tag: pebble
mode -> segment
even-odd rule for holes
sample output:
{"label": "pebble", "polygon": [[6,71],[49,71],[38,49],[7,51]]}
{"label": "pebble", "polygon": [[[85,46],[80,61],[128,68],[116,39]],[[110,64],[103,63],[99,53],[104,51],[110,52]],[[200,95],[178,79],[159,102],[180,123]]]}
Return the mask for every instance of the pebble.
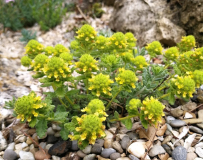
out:
{"label": "pebble", "polygon": [[45,149],[46,145],[46,142],[42,142],[39,144],[41,147],[41,148]]}
{"label": "pebble", "polygon": [[161,126],[156,133],[157,136],[163,136],[167,128],[167,125],[165,124]]}
{"label": "pebble", "polygon": [[145,142],[136,142],[132,143],[128,148],[127,151],[132,154],[138,158],[142,158],[140,157],[144,156],[146,147],[145,144]]}
{"label": "pebble", "polygon": [[15,152],[11,149],[6,149],[4,153],[3,158],[6,160],[13,160],[17,159],[18,155],[15,153],[17,152]]}
{"label": "pebble", "polygon": [[198,118],[203,120],[203,109],[201,110],[199,110],[198,113]]}
{"label": "pebble", "polygon": [[162,146],[158,145],[154,145],[150,150],[149,152],[149,156],[152,157],[153,157],[159,154],[163,154],[166,153],[166,152]]}
{"label": "pebble", "polygon": [[95,143],[99,144],[101,147],[104,145],[104,139],[97,139]]}
{"label": "pebble", "polygon": [[118,151],[119,153],[123,153],[123,150],[119,142],[118,141],[114,141],[112,144],[112,147]]}
{"label": "pebble", "polygon": [[99,155],[97,155],[98,160],[109,160],[111,159],[104,158]]}
{"label": "pebble", "polygon": [[32,153],[30,152],[20,151],[19,154],[20,158],[24,160],[26,159],[29,160],[27,159],[31,160],[35,160],[35,159]]}
{"label": "pebble", "polygon": [[107,130],[105,130],[106,138],[105,136],[104,140],[111,139],[112,139],[114,135],[109,131]]}
{"label": "pebble", "polygon": [[166,118],[166,122],[169,123],[174,120],[175,120],[175,118],[171,116],[167,116]]}
{"label": "pebble", "polygon": [[172,152],[172,156],[174,160],[186,160],[187,158],[187,151],[183,146],[179,146],[175,148]]}
{"label": "pebble", "polygon": [[195,151],[199,157],[203,158],[203,149],[199,147],[197,147]]}
{"label": "pebble", "polygon": [[54,135],[55,133],[55,131],[51,128],[53,127],[49,127],[47,130],[47,135]]}
{"label": "pebble", "polygon": [[194,132],[196,133],[203,134],[203,130],[200,129],[200,128],[193,126],[189,126],[189,129]]}
{"label": "pebble", "polygon": [[129,158],[132,160],[140,160],[138,158],[131,154],[130,153]]}
{"label": "pebble", "polygon": [[48,135],[47,140],[47,144],[53,144],[57,142],[59,138],[54,136],[55,135]]}
{"label": "pebble", "polygon": [[78,149],[78,141],[75,140],[73,141],[72,142],[71,150],[76,151],[78,151],[79,147]]}
{"label": "pebble", "polygon": [[15,145],[14,141],[13,143],[10,143],[6,149],[9,149],[14,150]]}
{"label": "pebble", "polygon": [[185,123],[187,122],[185,122],[181,120],[172,120],[170,123],[171,126],[174,127],[181,127],[187,124]]}
{"label": "pebble", "polygon": [[26,141],[27,144],[29,145],[33,143],[33,141],[28,137]]}
{"label": "pebble", "polygon": [[85,153],[80,150],[78,152],[77,150],[77,155],[82,158],[83,158],[87,155]]}
{"label": "pebble", "polygon": [[162,144],[166,144],[167,142],[172,141],[170,140],[174,137],[171,135],[169,135],[165,137],[162,143]]}
{"label": "pebble", "polygon": [[124,136],[121,141],[121,147],[124,149],[126,149],[128,146],[130,142],[130,140],[129,136]]}
{"label": "pebble", "polygon": [[169,155],[172,155],[172,151],[170,147],[166,144],[163,144],[162,146]]}
{"label": "pebble", "polygon": [[52,160],[61,160],[61,158],[56,156],[52,156]]}
{"label": "pebble", "polygon": [[81,150],[86,154],[90,154],[92,149],[92,147],[93,146],[89,145],[85,147],[85,149]]}
{"label": "pebble", "polygon": [[82,159],[85,160],[95,160],[96,156],[96,154],[90,154],[86,156]]}
{"label": "pebble", "polygon": [[34,157],[35,155],[36,160],[43,160],[51,157],[47,152],[45,156],[45,154],[42,150],[38,150],[40,151],[35,152]]}
{"label": "pebble", "polygon": [[192,153],[188,153],[187,156],[187,160],[194,160],[197,156],[195,153],[191,152]]}
{"label": "pebble", "polygon": [[72,142],[70,141],[60,141],[56,143],[51,147],[50,148],[48,151],[48,152],[50,155],[54,155],[59,156],[65,153],[71,148]]}
{"label": "pebble", "polygon": [[116,160],[116,159],[121,157],[121,154],[117,152],[114,153],[113,152],[110,156],[110,159],[112,160]]}
{"label": "pebble", "polygon": [[196,124],[199,128],[203,129],[203,123],[198,123],[200,124]]}
{"label": "pebble", "polygon": [[101,154],[102,150],[102,146],[100,146],[100,145],[96,143],[92,146],[91,153],[97,154]]}
{"label": "pebble", "polygon": [[138,139],[138,135],[134,132],[128,132],[127,134],[131,140],[133,140]]}
{"label": "pebble", "polygon": [[1,151],[5,150],[8,145],[6,140],[3,136],[1,131],[0,133],[0,151]]}
{"label": "pebble", "polygon": [[27,139],[27,137],[23,135],[20,135],[15,138],[15,142],[16,144],[19,143],[25,142]]}
{"label": "pebble", "polygon": [[126,157],[121,157],[116,160],[130,160],[130,158]]}
{"label": "pebble", "polygon": [[186,103],[186,104],[181,106],[182,110],[187,111],[189,111],[195,109],[197,106],[197,104],[193,102],[190,102]]}
{"label": "pebble", "polygon": [[183,110],[182,110],[179,108],[174,108],[176,109],[171,109],[171,115],[176,118],[178,118],[183,115]]}
{"label": "pebble", "polygon": [[101,156],[105,158],[109,158],[111,154],[116,152],[117,151],[112,148],[106,148],[108,149],[103,149],[101,153]]}
{"label": "pebble", "polygon": [[60,131],[61,129],[61,127],[60,126],[53,123],[52,124],[52,128],[53,130]]}
{"label": "pebble", "polygon": [[105,139],[104,142],[104,148],[112,148],[112,145],[113,139]]}
{"label": "pebble", "polygon": [[46,152],[47,151],[54,145],[52,144],[47,144],[45,148]]}

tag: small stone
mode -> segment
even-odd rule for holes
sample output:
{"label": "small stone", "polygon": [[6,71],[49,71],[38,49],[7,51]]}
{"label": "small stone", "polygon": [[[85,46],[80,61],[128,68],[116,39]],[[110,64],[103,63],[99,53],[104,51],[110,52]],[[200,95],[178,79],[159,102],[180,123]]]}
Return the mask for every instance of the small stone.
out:
{"label": "small stone", "polygon": [[54,145],[52,144],[47,144],[45,148],[45,149],[48,153],[48,150]]}
{"label": "small stone", "polygon": [[11,129],[9,133],[9,143],[10,143],[14,142],[15,134],[12,129]]}
{"label": "small stone", "polygon": [[45,149],[46,145],[46,142],[42,142],[38,145],[40,145],[42,149]]}
{"label": "small stone", "polygon": [[200,124],[196,124],[199,128],[203,129],[203,123],[198,123]]}
{"label": "small stone", "polygon": [[198,113],[198,118],[203,120],[203,109],[201,110],[199,110]]}
{"label": "small stone", "polygon": [[138,135],[134,132],[130,131],[132,132],[128,132],[127,134],[131,140],[133,140],[138,139]]}
{"label": "small stone", "polygon": [[22,150],[22,143],[19,143],[15,145],[15,150]]}
{"label": "small stone", "polygon": [[147,143],[143,142],[135,142],[133,143],[129,146],[127,150],[128,150],[128,152],[132,154],[138,158],[139,158],[143,157],[145,153],[146,145],[145,144]]}
{"label": "small stone", "polygon": [[172,152],[172,156],[174,160],[186,160],[187,158],[187,151],[183,146],[179,146],[175,148]]}
{"label": "small stone", "polygon": [[192,153],[188,153],[187,156],[187,160],[194,160],[197,156],[195,153],[191,152]]}
{"label": "small stone", "polygon": [[90,154],[86,156],[85,156],[83,160],[95,160],[96,156],[96,154]]}
{"label": "small stone", "polygon": [[112,160],[116,160],[116,159],[121,157],[121,154],[117,152],[114,153],[113,152],[110,156],[110,159]]}
{"label": "small stone", "polygon": [[14,160],[18,158],[18,155],[15,153],[17,152],[15,152],[11,149],[6,149],[3,156],[4,160]]}
{"label": "small stone", "polygon": [[56,143],[48,150],[48,152],[50,155],[54,155],[59,156],[65,153],[71,148],[72,144],[72,142],[70,141],[60,141]]}
{"label": "small stone", "polygon": [[34,153],[36,154],[34,155],[36,160],[40,160],[49,159],[51,157],[47,152],[45,156],[45,153],[41,150],[40,150]]}
{"label": "small stone", "polygon": [[60,132],[60,131],[57,132],[53,135],[56,137],[61,137]]}
{"label": "small stone", "polygon": [[149,154],[150,157],[154,157],[159,154],[164,154],[166,152],[163,147],[159,145],[156,145],[154,146],[150,149]]}
{"label": "small stone", "polygon": [[97,143],[102,147],[104,144],[104,140],[102,139],[97,139],[95,143]]}
{"label": "small stone", "polygon": [[105,139],[104,142],[104,148],[112,148],[112,145],[113,139]]}
{"label": "small stone", "polygon": [[14,141],[13,143],[10,143],[6,149],[6,150],[9,149],[14,150],[15,145]]}
{"label": "small stone", "polygon": [[109,131],[107,130],[105,130],[106,138],[105,136],[104,140],[111,139],[112,139],[114,135]]}
{"label": "small stone", "polygon": [[174,120],[175,120],[175,118],[171,116],[167,116],[166,118],[166,122],[169,123]]}
{"label": "small stone", "polygon": [[172,155],[172,151],[170,147],[166,144],[163,144],[162,146],[169,155]]}
{"label": "small stone", "polygon": [[30,135],[34,135],[32,134],[36,133],[36,129],[32,128],[28,130],[28,134]]}
{"label": "small stone", "polygon": [[109,158],[111,154],[116,152],[117,151],[112,148],[106,148],[108,149],[103,149],[101,153],[101,156],[105,158]]}
{"label": "small stone", "polygon": [[35,159],[32,153],[30,152],[20,151],[19,154],[20,158],[23,160],[27,159],[28,160],[28,159],[31,160],[35,160]]}
{"label": "small stone", "polygon": [[199,147],[197,147],[195,151],[199,157],[203,158],[203,149]]}
{"label": "small stone", "polygon": [[48,135],[47,140],[47,144],[52,144],[56,143],[59,139],[60,138],[53,136],[55,135]]}
{"label": "small stone", "polygon": [[72,144],[71,149],[74,151],[78,151],[79,147],[78,149],[78,141],[74,140],[73,142],[72,140]]}
{"label": "small stone", "polygon": [[130,143],[130,139],[129,136],[124,136],[121,141],[121,145],[123,149],[126,149]]}
{"label": "small stone", "polygon": [[140,160],[138,158],[131,154],[130,153],[129,158],[132,160]]}
{"label": "small stone", "polygon": [[27,144],[29,145],[33,143],[33,141],[28,137],[26,141]]}
{"label": "small stone", "polygon": [[64,157],[60,160],[80,160],[80,158],[77,154],[76,152],[68,152],[65,157]]}
{"label": "small stone", "polygon": [[165,137],[162,143],[162,144],[166,144],[167,142],[172,141],[170,140],[174,137],[171,135],[169,135]]}
{"label": "small stone", "polygon": [[98,160],[109,160],[111,159],[104,158],[99,155],[97,155]]}
{"label": "small stone", "polygon": [[195,109],[197,106],[197,104],[193,102],[190,102],[186,103],[186,104],[181,106],[182,110],[185,111],[189,111]]}
{"label": "small stone", "polygon": [[31,144],[30,147],[29,151],[34,155],[35,155],[36,149],[34,146],[34,144]]}
{"label": "small stone", "polygon": [[77,155],[82,158],[83,158],[87,155],[85,153],[80,150],[77,152]]}
{"label": "small stone", "polygon": [[49,127],[47,130],[47,135],[54,135],[55,133],[55,131],[51,128],[53,127]]}
{"label": "small stone", "polygon": [[192,113],[186,112],[184,116],[184,119],[196,118],[192,116],[194,115],[190,114]]}
{"label": "small stone", "polygon": [[165,124],[161,126],[156,133],[157,136],[163,136],[167,128],[167,125]]}
{"label": "small stone", "polygon": [[174,120],[170,122],[170,125],[173,127],[181,127],[187,124],[183,121],[181,120]]}
{"label": "small stone", "polygon": [[202,120],[200,119],[184,119],[183,121],[187,123],[188,124],[193,124],[202,123]]}
{"label": "small stone", "polygon": [[52,156],[52,160],[61,160],[61,158],[56,156]]}
{"label": "small stone", "polygon": [[27,138],[27,137],[23,135],[20,135],[15,138],[15,142],[16,144],[19,143],[26,142]]}
{"label": "small stone", "polygon": [[52,125],[52,129],[58,131],[62,130],[61,129],[61,127],[60,126],[53,123]]}
{"label": "small stone", "polygon": [[189,126],[189,129],[194,132],[196,133],[203,134],[203,130],[200,129],[200,128],[193,126]]}
{"label": "small stone", "polygon": [[121,157],[116,160],[130,160],[130,158],[126,157]]}
{"label": "small stone", "polygon": [[92,146],[91,153],[97,154],[101,154],[102,148],[99,144],[96,143]]}
{"label": "small stone", "polygon": [[1,151],[5,150],[7,146],[7,142],[5,138],[2,136],[1,131],[0,134],[0,151]]}
{"label": "small stone", "polygon": [[174,108],[176,109],[171,109],[171,112],[172,116],[178,118],[183,115],[183,110],[182,110],[179,108]]}
{"label": "small stone", "polygon": [[81,150],[86,154],[90,154],[91,152],[92,147],[93,146],[89,145],[85,147],[85,149]]}

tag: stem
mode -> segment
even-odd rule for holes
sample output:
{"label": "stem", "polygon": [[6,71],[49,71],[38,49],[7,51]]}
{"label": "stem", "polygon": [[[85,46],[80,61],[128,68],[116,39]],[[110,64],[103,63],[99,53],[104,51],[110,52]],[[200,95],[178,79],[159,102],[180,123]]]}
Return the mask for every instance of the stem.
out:
{"label": "stem", "polygon": [[[62,100],[59,96],[58,98],[61,103],[62,104],[67,108],[69,108]],[[55,91],[56,91],[56,87],[53,83],[52,86],[54,90]]]}
{"label": "stem", "polygon": [[116,119],[111,119],[110,122],[119,121],[127,119],[132,118],[138,115],[130,115],[132,116],[128,116]]}
{"label": "stem", "polygon": [[74,104],[69,98],[69,97],[65,95],[66,100],[73,106]]}
{"label": "stem", "polygon": [[107,111],[109,109],[112,102],[117,96],[120,92],[121,92],[122,88],[121,86],[118,92],[117,92],[108,104],[106,108]]}
{"label": "stem", "polygon": [[50,121],[60,124],[64,123],[60,121],[57,121],[49,117],[45,117],[43,114],[39,114],[39,116],[37,117],[46,118],[47,121]]}
{"label": "stem", "polygon": [[169,93],[162,95],[163,96],[156,98],[158,99],[162,99],[168,96],[170,93]]}

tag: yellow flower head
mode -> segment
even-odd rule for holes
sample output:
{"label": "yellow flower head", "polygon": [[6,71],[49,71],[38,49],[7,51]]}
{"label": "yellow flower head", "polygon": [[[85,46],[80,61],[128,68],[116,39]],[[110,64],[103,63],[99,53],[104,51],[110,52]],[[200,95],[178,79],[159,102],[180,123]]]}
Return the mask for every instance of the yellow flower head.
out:
{"label": "yellow flower head", "polygon": [[158,56],[156,55],[161,55],[162,53],[163,48],[160,43],[161,42],[155,41],[153,41],[153,42],[149,44],[145,47],[148,52],[148,53],[152,58]]}

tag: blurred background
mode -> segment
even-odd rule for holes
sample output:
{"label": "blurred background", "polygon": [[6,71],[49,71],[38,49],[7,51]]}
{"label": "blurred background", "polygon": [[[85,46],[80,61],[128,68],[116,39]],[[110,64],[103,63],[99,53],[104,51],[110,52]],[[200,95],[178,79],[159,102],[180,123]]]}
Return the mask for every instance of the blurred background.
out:
{"label": "blurred background", "polygon": [[164,47],[174,46],[180,41],[182,36],[189,35],[194,35],[196,39],[198,47],[203,45],[203,0],[0,0],[0,107],[7,101],[12,99],[12,96],[17,97],[27,94],[32,90],[40,94],[46,89],[44,88],[39,88],[40,83],[32,79],[32,77],[23,66],[21,66],[20,60],[25,50],[24,48],[28,41],[34,38],[45,46],[54,46],[57,44],[62,44],[67,47],[70,47],[70,42],[74,39],[75,33],[83,24],[90,24],[99,32],[97,33],[107,36],[119,31],[126,33],[130,31],[134,34],[137,39],[137,46],[142,47],[155,40],[160,41]]}

